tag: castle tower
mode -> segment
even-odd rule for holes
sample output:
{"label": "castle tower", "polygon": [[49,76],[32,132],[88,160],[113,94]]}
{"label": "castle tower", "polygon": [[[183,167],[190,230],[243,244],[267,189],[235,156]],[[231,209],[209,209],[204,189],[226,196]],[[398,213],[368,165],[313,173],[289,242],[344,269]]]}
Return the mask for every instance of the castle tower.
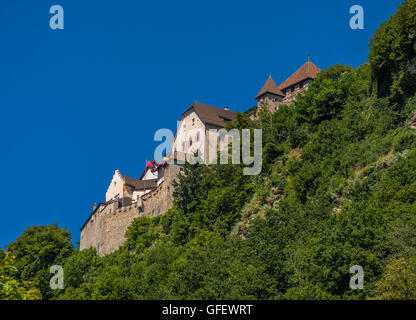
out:
{"label": "castle tower", "polygon": [[269,77],[258,94],[255,98],[258,102],[258,106],[267,106],[269,110],[273,112],[277,110],[280,103],[281,104],[285,96],[276,84],[272,78],[270,74]]}
{"label": "castle tower", "polygon": [[308,61],[303,65],[293,74],[279,86],[280,90],[284,95],[283,103],[290,105],[295,99],[297,94],[305,92],[308,88],[311,83],[317,76],[321,71],[317,66],[310,61],[310,55],[308,55]]}

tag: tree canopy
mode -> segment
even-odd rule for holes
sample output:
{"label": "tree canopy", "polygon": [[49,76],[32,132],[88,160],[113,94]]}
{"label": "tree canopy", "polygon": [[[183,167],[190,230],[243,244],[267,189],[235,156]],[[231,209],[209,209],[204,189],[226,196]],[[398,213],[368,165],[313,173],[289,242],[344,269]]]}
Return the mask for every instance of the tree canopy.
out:
{"label": "tree canopy", "polygon": [[51,279],[50,268],[54,265],[64,265],[67,259],[73,252],[73,246],[70,240],[71,236],[70,232],[65,229],[61,229],[56,225],[40,226],[28,227],[17,239],[6,246],[8,254],[15,256],[15,266],[18,270],[17,275],[17,279],[21,281],[31,281],[35,287],[39,289],[42,295],[42,298],[47,299],[53,297],[54,292],[50,287],[50,277]]}
{"label": "tree canopy", "polygon": [[[416,299],[416,239],[416,133],[414,127],[416,104],[416,96],[412,89],[412,63],[416,58],[413,48],[415,37],[416,0],[407,0],[399,9],[374,35],[368,62],[357,68],[337,64],[322,72],[306,92],[298,96],[293,105],[280,107],[275,113],[268,112],[266,108],[259,110],[257,119],[251,120],[248,114],[239,113],[236,121],[227,125],[228,129],[263,129],[263,171],[257,176],[243,176],[243,165],[215,165],[205,166],[187,163],[174,184],[174,205],[167,213],[154,218],[138,217],[127,230],[125,244],[112,254],[100,258],[94,249],[73,252],[69,232],[54,225],[29,228],[15,241],[8,246],[7,255],[15,255],[16,281],[33,281],[40,290],[44,299],[369,299]],[[44,282],[49,279],[48,268],[53,264],[63,264],[65,272],[65,289],[52,294]],[[365,271],[364,290],[352,290],[349,285],[351,277],[350,267],[360,265]]]}

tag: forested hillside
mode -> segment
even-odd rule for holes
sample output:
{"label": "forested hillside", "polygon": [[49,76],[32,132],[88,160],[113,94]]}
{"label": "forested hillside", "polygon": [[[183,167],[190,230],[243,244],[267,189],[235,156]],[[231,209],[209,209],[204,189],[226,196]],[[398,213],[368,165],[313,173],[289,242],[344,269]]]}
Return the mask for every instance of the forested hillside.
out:
{"label": "forested hillside", "polygon": [[[307,92],[299,96],[293,106],[283,106],[275,113],[260,111],[258,120],[252,121],[243,112],[229,128],[263,128],[263,170],[259,176],[243,176],[243,165],[185,165],[184,173],[175,184],[175,206],[164,215],[154,218],[137,218],[128,230],[126,244],[113,254],[100,258],[93,249],[78,251],[68,247],[70,235],[59,229],[28,229],[32,237],[22,236],[8,246],[8,256],[13,255],[18,271],[15,276],[18,281],[35,281],[44,298],[61,299],[416,299],[416,61],[416,0],[408,0],[401,5],[397,13],[379,28],[370,43],[369,61],[356,69],[338,64],[320,73]],[[65,290],[52,292],[42,279],[51,276],[43,271],[53,261],[63,263],[65,272]],[[350,266],[359,265],[364,268],[364,290],[350,290]],[[37,233],[49,234],[35,243],[28,241]],[[30,246],[40,246],[34,254]],[[42,265],[42,257],[49,262]]]}

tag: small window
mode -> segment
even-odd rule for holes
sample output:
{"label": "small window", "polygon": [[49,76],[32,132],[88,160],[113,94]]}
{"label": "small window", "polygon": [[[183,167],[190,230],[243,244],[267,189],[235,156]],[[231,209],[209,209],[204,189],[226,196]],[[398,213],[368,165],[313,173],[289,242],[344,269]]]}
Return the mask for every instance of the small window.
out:
{"label": "small window", "polygon": [[192,146],[192,138],[190,138],[189,143],[190,146]]}
{"label": "small window", "polygon": [[185,151],[185,142],[182,142],[182,151]]}
{"label": "small window", "polygon": [[192,120],[192,124],[193,126],[195,122],[195,118],[193,118]]}
{"label": "small window", "polygon": [[199,142],[200,138],[200,133],[198,130],[196,138],[197,142]]}

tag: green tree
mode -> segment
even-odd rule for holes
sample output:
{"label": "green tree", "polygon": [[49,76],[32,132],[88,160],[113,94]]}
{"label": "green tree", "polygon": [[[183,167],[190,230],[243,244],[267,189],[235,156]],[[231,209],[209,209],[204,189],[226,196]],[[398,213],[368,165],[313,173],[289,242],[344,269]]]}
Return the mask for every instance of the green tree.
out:
{"label": "green tree", "polygon": [[16,275],[18,270],[15,264],[15,257],[10,255],[7,251],[6,255],[2,252],[0,259],[0,300],[36,300],[40,299],[41,295],[40,291],[34,287],[32,283],[24,281],[20,281],[16,279]]}
{"label": "green tree", "polygon": [[208,190],[203,188],[203,179],[204,166],[198,163],[192,164],[190,162],[186,162],[183,168],[183,172],[180,173],[177,178],[173,183],[174,191],[173,195],[175,200],[176,205],[183,211],[185,215],[191,212],[194,212],[200,200],[206,197]]}
{"label": "green tree", "polygon": [[97,275],[101,270],[103,263],[102,259],[96,252],[95,248],[91,248],[81,251],[77,250],[68,258],[64,266],[65,282],[65,287],[77,287],[84,283],[92,284],[94,281]]}
{"label": "green tree", "polygon": [[127,243],[129,250],[134,250],[139,253],[145,249],[149,247],[154,245],[156,240],[159,238],[161,231],[158,224],[159,218],[153,219],[146,217],[141,217],[136,219],[135,219],[128,229],[126,233]]}
{"label": "green tree", "polygon": [[416,21],[416,0],[407,0],[401,5],[396,13],[390,17],[388,21],[382,24],[376,32],[370,43],[370,49],[369,60],[371,67],[374,80],[377,82],[380,96],[384,96],[389,95],[396,100],[403,101],[407,94],[414,92],[416,81],[416,73],[414,73],[416,52],[416,33],[415,29]]}
{"label": "green tree", "polygon": [[390,262],[384,275],[376,284],[375,295],[369,299],[380,300],[416,300],[416,257],[411,258],[407,259],[402,258],[394,259]]}
{"label": "green tree", "polygon": [[70,232],[65,229],[61,229],[56,225],[40,226],[28,227],[17,239],[6,246],[11,255],[16,256],[16,261],[15,265],[18,269],[17,278],[20,281],[30,281],[42,292],[42,299],[48,299],[57,294],[59,294],[50,288],[50,280],[51,276],[50,271],[51,266],[56,265],[64,266],[66,260],[73,252],[73,246],[70,240],[71,236]]}

